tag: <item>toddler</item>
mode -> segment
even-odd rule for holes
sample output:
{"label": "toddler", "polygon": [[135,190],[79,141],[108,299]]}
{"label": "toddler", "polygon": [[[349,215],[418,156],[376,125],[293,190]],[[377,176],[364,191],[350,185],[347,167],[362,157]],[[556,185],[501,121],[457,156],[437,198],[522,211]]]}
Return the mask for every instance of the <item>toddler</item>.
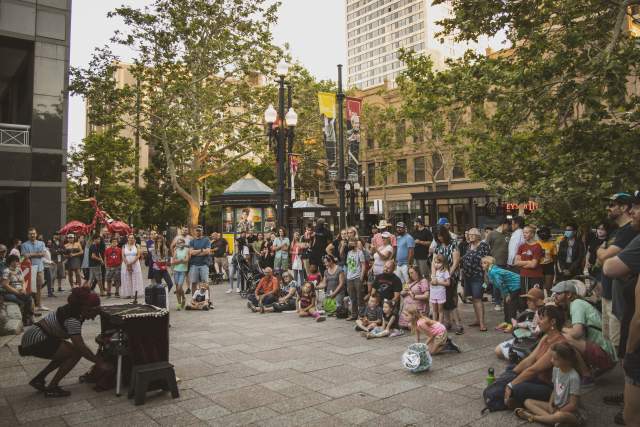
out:
{"label": "toddler", "polygon": [[368,339],[375,338],[380,338],[398,334],[397,325],[397,316],[395,312],[393,301],[385,300],[383,305],[382,322],[382,326],[375,326],[370,332],[362,332],[362,335]]}
{"label": "toddler", "polygon": [[193,293],[191,298],[190,305],[185,307],[188,310],[209,310],[209,303],[210,301],[208,284],[204,282],[198,285],[198,289]]}
{"label": "toddler", "polygon": [[377,296],[373,296],[369,298],[366,308],[362,312],[356,321],[355,330],[369,333],[371,331],[376,327],[383,325],[383,309],[378,302]]}
{"label": "toddler", "polygon": [[446,328],[443,324],[427,317],[418,311],[415,306],[410,306],[405,311],[410,323],[411,330],[416,333],[416,340],[420,343],[420,332],[424,332],[427,337],[426,343],[430,353],[433,355],[443,352],[456,352],[460,353],[460,349],[448,336]]}
{"label": "toddler", "polygon": [[316,308],[316,297],[313,285],[309,282],[305,282],[302,287],[297,302],[297,312],[300,317],[311,317],[315,318],[317,322],[320,322],[326,320],[326,318],[320,314]]}

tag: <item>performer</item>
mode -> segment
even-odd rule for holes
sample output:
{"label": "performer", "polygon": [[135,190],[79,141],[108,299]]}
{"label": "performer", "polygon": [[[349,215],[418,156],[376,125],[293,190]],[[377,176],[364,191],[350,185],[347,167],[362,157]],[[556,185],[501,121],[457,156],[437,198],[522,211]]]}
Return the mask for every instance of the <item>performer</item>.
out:
{"label": "performer", "polygon": [[[31,386],[40,391],[44,392],[45,397],[66,397],[72,393],[59,387],[59,383],[75,366],[79,361],[83,357],[96,364],[99,369],[108,371],[114,368],[94,354],[86,345],[82,337],[81,331],[83,321],[87,319],[93,319],[99,314],[100,306],[100,297],[88,288],[79,287],[72,290],[67,304],[48,314],[26,331],[23,336],[19,350],[21,356],[32,356],[52,360],[47,366],[29,382]],[[47,387],[46,382],[47,375],[57,369],[56,373]]]}

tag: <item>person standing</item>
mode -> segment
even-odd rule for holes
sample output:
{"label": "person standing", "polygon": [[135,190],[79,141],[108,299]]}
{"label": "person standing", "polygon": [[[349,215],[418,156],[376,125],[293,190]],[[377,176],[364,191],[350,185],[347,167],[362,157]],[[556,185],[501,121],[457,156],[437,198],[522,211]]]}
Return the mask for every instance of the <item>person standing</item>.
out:
{"label": "person standing", "polygon": [[517,216],[512,219],[511,224],[512,233],[509,239],[508,246],[508,255],[507,262],[508,266],[512,271],[517,272],[519,271],[519,267],[515,265],[516,256],[521,245],[525,243],[524,230],[523,232],[524,224],[524,218]]}
{"label": "person standing", "polygon": [[[229,274],[229,267],[228,263],[229,247],[227,240],[222,237],[219,232],[213,232],[213,239],[211,243],[212,247],[214,262],[214,267],[217,273],[225,275],[230,281]],[[229,289],[227,293],[231,293],[231,289]]]}
{"label": "person standing", "polygon": [[397,266],[395,272],[402,281],[403,285],[409,283],[410,279],[408,271],[409,267],[413,265],[414,250],[415,244],[414,238],[406,232],[406,226],[403,221],[396,224],[396,262]]}
{"label": "person standing", "polygon": [[286,234],[286,230],[282,227],[278,227],[278,236],[274,240],[273,246],[274,254],[274,272],[276,275],[280,275],[289,269],[289,253],[290,241]]}
{"label": "person standing", "polygon": [[359,248],[357,239],[350,239],[348,243],[349,247],[349,251],[347,255],[346,270],[347,289],[351,304],[351,316],[346,319],[353,321],[357,320],[360,312],[360,308],[364,306],[364,288],[366,269],[365,257],[363,251]]}
{"label": "person standing", "polygon": [[61,242],[60,235],[56,233],[53,237],[52,242],[51,252],[52,260],[55,265],[55,274],[52,278],[53,281],[57,280],[58,284],[57,288],[58,292],[62,292],[62,282],[65,277],[65,272],[64,255],[65,251],[64,246],[64,242]]}
{"label": "person standing", "polygon": [[101,239],[98,234],[94,235],[90,246],[89,247],[89,277],[87,282],[87,286],[94,290],[97,283],[99,287],[101,297],[105,297],[102,281],[102,266],[104,262],[100,246]]}
{"label": "person standing", "polygon": [[83,254],[83,250],[81,245],[76,238],[74,234],[67,234],[67,241],[65,244],[65,251],[66,265],[68,272],[69,278],[68,278],[71,289],[72,288],[81,286],[81,276],[80,272]]}
{"label": "person standing", "polygon": [[120,296],[123,298],[130,298],[136,295],[136,291],[142,297],[144,293],[144,287],[141,267],[139,261],[143,254],[141,248],[136,243],[135,237],[132,233],[127,236],[127,243],[123,246],[122,251],[121,282]]}
{"label": "person standing", "polygon": [[[490,256],[495,259],[495,265],[503,269],[508,269],[509,239],[509,221],[505,216],[503,218],[498,226],[495,230],[490,231],[486,237],[486,241],[490,248]],[[493,287],[492,294],[495,311],[500,311],[502,308],[502,297],[501,292]]]}
{"label": "person standing", "polygon": [[293,235],[293,239],[291,247],[291,259],[292,263],[293,277],[296,283],[300,285],[304,282],[305,272],[302,258],[302,254],[304,249],[300,241],[300,234],[297,230]]}
{"label": "person standing", "polygon": [[544,279],[542,266],[540,263],[543,257],[542,248],[535,239],[535,229],[531,226],[525,226],[523,230],[523,237],[525,241],[518,249],[513,266],[519,268],[519,272],[521,279],[521,290],[522,294],[526,294],[533,287],[542,288]]}
{"label": "person standing", "polygon": [[203,227],[198,224],[195,228],[195,237],[189,242],[190,254],[190,266],[189,275],[192,288],[192,291],[195,291],[199,283],[205,282],[209,283],[209,258],[211,251],[211,243],[207,237],[203,235]]}
{"label": "person standing", "polygon": [[112,285],[115,290],[115,297],[120,297],[119,293],[121,281],[122,250],[118,245],[118,238],[114,237],[111,237],[110,246],[105,251],[106,276],[105,278],[107,297],[111,297]]}
{"label": "person standing", "polygon": [[542,265],[544,280],[544,289],[546,293],[550,295],[550,290],[554,283],[555,271],[555,265],[557,258],[557,249],[555,241],[551,237],[551,232],[549,227],[543,226],[538,230],[537,234],[539,238],[538,243],[541,247],[543,251],[543,257],[540,263]]}
{"label": "person standing", "polygon": [[584,264],[586,251],[582,240],[577,238],[576,229],[577,227],[573,224],[569,224],[565,227],[564,238],[559,244],[557,261],[558,271],[558,281],[562,281],[571,279],[576,276],[581,274],[584,268]]}
{"label": "person standing", "polygon": [[468,231],[469,242],[466,252],[461,261],[462,267],[462,272],[465,278],[465,294],[471,295],[476,319],[476,321],[468,326],[479,326],[481,332],[486,332],[484,305],[482,300],[484,291],[483,287],[484,277],[484,271],[482,267],[482,258],[490,254],[490,249],[487,243],[481,240],[481,236],[480,232],[477,228],[473,228]]}
{"label": "person standing", "polygon": [[324,272],[324,263],[322,262],[322,258],[326,253],[326,249],[331,239],[331,233],[326,227],[324,218],[318,218],[316,226],[313,235],[313,245],[311,248],[311,252],[310,263],[316,265],[319,269],[322,275]]}
{"label": "person standing", "polygon": [[34,289],[33,284],[35,280],[35,303],[37,311],[45,311],[49,309],[41,305],[41,289],[44,283],[44,260],[46,247],[44,242],[36,239],[37,237],[37,232],[34,227],[30,227],[27,232],[29,240],[21,244],[21,255],[24,257],[29,259],[31,263],[31,282],[31,288]]}
{"label": "person standing", "polygon": [[418,271],[421,277],[425,278],[430,277],[429,256],[429,248],[433,240],[433,236],[430,230],[424,225],[424,221],[418,216],[414,221],[415,230],[412,234],[414,241],[414,257]]}
{"label": "person standing", "polygon": [[[457,326],[456,334],[460,335],[464,333],[464,329],[458,307],[458,295],[457,291],[459,275],[460,257],[460,253],[457,246],[457,242],[453,238],[447,227],[443,225],[438,230],[435,241],[437,241],[434,251],[434,255],[442,255],[446,260],[446,264],[449,269],[449,285],[445,286],[446,290],[446,300],[443,306],[445,313],[445,321],[450,325],[455,322]],[[436,270],[432,262],[432,278],[436,277]]]}
{"label": "person standing", "polygon": [[340,269],[344,271],[348,249],[348,236],[347,229],[342,229],[339,236],[328,245],[326,249],[326,254],[331,256],[335,259],[337,264]]}

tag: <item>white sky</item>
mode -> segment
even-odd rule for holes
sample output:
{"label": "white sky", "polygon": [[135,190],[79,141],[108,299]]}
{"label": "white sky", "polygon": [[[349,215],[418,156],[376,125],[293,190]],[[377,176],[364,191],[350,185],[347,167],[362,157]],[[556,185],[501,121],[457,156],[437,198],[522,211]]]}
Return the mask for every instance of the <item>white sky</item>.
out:
{"label": "white sky", "polygon": [[[319,79],[337,79],[337,64],[341,63],[346,65],[346,51],[344,13],[345,0],[281,0],[280,17],[274,32],[275,41],[279,44],[289,43],[292,54]],[[75,0],[73,4],[71,26],[71,47],[70,58],[72,66],[87,66],[94,48],[108,44],[113,31],[123,26],[122,21],[106,18],[106,13],[123,4],[139,7],[149,4],[151,0]],[[76,146],[81,143],[85,133],[84,101],[78,97],[71,97],[69,109],[69,146]],[[126,62],[128,58],[127,52],[113,48]]]}

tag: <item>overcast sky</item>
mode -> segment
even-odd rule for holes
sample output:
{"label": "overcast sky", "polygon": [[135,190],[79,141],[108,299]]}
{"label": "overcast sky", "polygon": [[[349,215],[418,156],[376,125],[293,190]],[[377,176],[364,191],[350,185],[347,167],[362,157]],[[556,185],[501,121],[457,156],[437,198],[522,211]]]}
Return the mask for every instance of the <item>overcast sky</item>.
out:
{"label": "overcast sky", "polygon": [[[274,32],[276,43],[280,44],[289,43],[292,54],[319,79],[337,79],[337,63],[346,64],[346,52],[344,14],[345,0],[281,0],[280,17]],[[152,0],[75,0],[73,4],[71,30],[71,66],[87,66],[94,48],[107,44],[114,30],[123,27],[122,21],[106,17],[107,12],[123,4],[139,7],[150,4]],[[85,132],[84,103],[81,98],[72,97],[70,101],[69,116],[69,145],[74,146],[81,142]],[[129,52],[113,48],[126,62]]]}

